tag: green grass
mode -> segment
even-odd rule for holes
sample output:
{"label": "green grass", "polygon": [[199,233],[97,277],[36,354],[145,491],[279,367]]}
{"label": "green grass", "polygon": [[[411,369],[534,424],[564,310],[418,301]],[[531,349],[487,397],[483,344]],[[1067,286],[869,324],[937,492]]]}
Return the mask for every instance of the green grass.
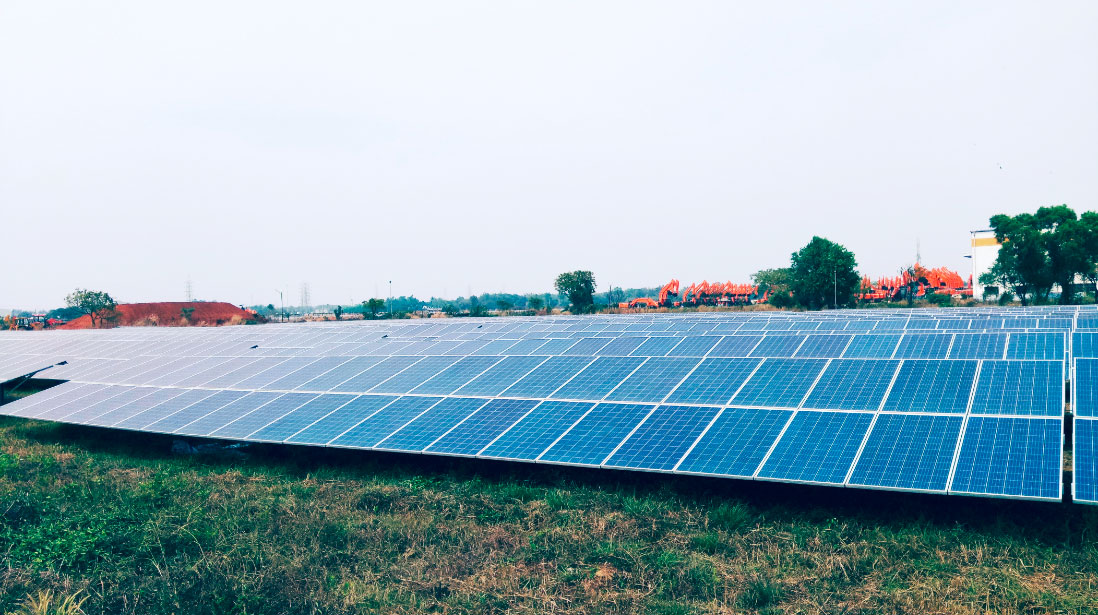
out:
{"label": "green grass", "polygon": [[0,418],[0,613],[50,612],[68,596],[87,613],[317,613],[621,613],[1098,613],[1098,508],[873,492],[289,447],[252,447],[245,460],[171,456],[169,438]]}

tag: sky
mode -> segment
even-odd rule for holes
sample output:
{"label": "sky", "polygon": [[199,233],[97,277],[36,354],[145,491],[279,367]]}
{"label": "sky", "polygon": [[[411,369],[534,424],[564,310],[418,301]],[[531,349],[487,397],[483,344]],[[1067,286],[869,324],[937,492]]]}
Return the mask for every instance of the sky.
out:
{"label": "sky", "polygon": [[1098,208],[1098,7],[1096,2],[391,2],[0,2],[0,263],[0,307],[51,308],[76,287],[105,290],[124,302],[183,300],[189,278],[196,298],[244,304],[297,303],[304,282],[314,303],[348,303],[389,294],[452,297],[476,292],[549,292],[559,272],[593,270],[599,288],[659,286],[671,279],[745,282],[758,269],[788,265],[789,255],[818,234],[853,250],[862,274],[893,275],[920,251],[925,264],[968,272],[968,231],[987,227],[989,216],[1063,203],[1079,211]]}

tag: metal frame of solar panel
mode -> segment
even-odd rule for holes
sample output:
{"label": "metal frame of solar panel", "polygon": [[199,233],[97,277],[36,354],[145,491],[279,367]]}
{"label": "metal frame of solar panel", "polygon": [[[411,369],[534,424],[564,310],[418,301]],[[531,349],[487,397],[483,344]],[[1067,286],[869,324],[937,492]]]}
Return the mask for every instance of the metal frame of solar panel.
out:
{"label": "metal frame of solar panel", "polygon": [[[21,415],[216,438],[269,441],[276,423],[283,441],[568,464],[926,492],[1059,500],[1062,480],[1051,490],[1048,470],[1062,455],[1063,417],[1051,415],[1057,359],[1061,376],[1069,347],[1065,333],[1077,319],[1033,308],[986,313],[962,311],[911,313],[882,310],[819,313],[640,315],[272,326],[235,329],[110,330],[39,344],[43,337],[0,341],[0,360],[19,351],[72,360],[57,373],[72,381],[54,396],[36,395],[6,410]],[[368,440],[349,436],[372,421],[391,431]],[[917,384],[927,378],[943,397],[929,400]],[[999,434],[1025,435],[1022,446],[1003,446]],[[1024,404],[1025,394],[1038,391],[1043,405]],[[395,404],[402,399],[418,402],[397,413]],[[1040,475],[1028,475],[1035,449]],[[801,385],[790,388],[792,373],[802,373]]]}

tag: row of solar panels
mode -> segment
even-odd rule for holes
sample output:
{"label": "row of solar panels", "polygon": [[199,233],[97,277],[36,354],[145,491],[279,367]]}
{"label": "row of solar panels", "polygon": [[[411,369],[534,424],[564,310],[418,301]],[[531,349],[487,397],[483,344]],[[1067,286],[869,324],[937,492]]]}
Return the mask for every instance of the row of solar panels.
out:
{"label": "row of solar panels", "polygon": [[[331,344],[320,347],[251,347],[242,343],[172,347],[151,354],[162,356],[257,356],[389,355],[511,355],[617,356],[752,357],[862,358],[1047,359],[1065,360],[1066,339],[1063,333],[1040,333],[976,333],[960,334],[938,333],[874,334],[753,334],[690,336],[635,336],[540,339],[489,339],[467,340],[437,339],[422,340],[387,338],[363,343]],[[71,361],[80,356],[82,349],[73,349],[74,354],[61,355]],[[1092,349],[1087,339],[1082,357]],[[15,360],[22,355],[0,355],[1,362],[6,356]]]}
{"label": "row of solar panels", "polygon": [[17,416],[181,435],[435,454],[862,487],[1057,500],[1061,498],[1062,419],[797,410],[431,396],[347,395],[174,389],[69,383],[20,401],[6,411]]}
{"label": "row of solar panels", "polygon": [[715,405],[860,410],[882,409],[906,412],[963,413],[1059,416],[1063,414],[1064,363],[1060,361],[834,359],[634,357],[457,356],[395,357],[256,358],[210,359],[185,358],[116,365],[112,373],[79,376],[74,381],[116,384],[279,391],[445,395]]}

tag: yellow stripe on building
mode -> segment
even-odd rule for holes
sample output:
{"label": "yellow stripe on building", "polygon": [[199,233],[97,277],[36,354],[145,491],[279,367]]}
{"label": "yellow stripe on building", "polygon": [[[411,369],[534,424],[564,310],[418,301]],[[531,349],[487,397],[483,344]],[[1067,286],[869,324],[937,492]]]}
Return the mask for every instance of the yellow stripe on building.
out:
{"label": "yellow stripe on building", "polygon": [[972,247],[985,247],[989,246],[1000,245],[995,237],[988,237],[984,238],[972,238]]}

